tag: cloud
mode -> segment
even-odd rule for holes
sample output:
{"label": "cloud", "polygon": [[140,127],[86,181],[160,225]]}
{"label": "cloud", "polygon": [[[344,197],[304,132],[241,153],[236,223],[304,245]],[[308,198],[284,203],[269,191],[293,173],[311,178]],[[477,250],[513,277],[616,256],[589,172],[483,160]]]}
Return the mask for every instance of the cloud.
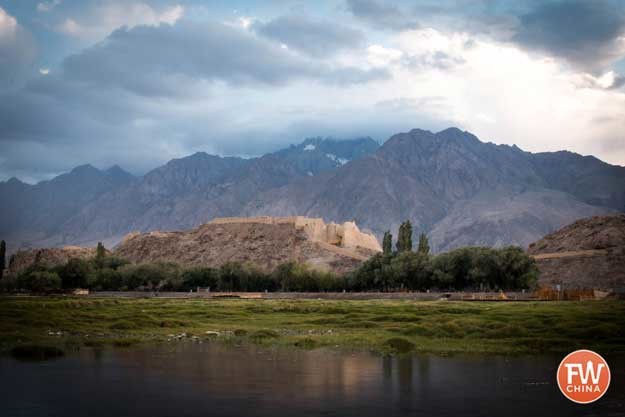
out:
{"label": "cloud", "polygon": [[56,26],[56,30],[69,36],[91,40],[100,40],[116,29],[123,27],[131,28],[141,25],[157,26],[163,23],[172,25],[184,16],[184,8],[180,4],[160,9],[156,9],[148,4],[132,2],[105,2],[97,5],[80,18],[68,17]]}
{"label": "cloud", "polygon": [[[242,14],[222,16],[201,15],[191,6],[181,19],[173,12],[166,24],[162,3],[148,3],[160,18],[132,21],[132,17],[98,20],[103,2],[87,3],[99,7],[67,9],[70,2],[63,2],[63,19],[73,19],[77,33],[72,39],[52,34],[46,49],[58,38],[65,44],[79,44],[84,48],[60,61],[52,59],[20,66],[15,58],[9,65],[0,65],[0,81],[9,68],[13,74],[28,74],[29,80],[0,91],[0,179],[13,175],[29,178],[45,178],[87,162],[102,168],[118,163],[138,175],[170,159],[201,151],[226,155],[258,155],[318,134],[345,137],[369,135],[381,141],[394,133],[420,127],[435,131],[453,125],[475,132],[483,140],[514,144],[531,151],[567,149],[596,156],[613,163],[625,164],[625,148],[614,145],[622,136],[625,121],[624,66],[589,73],[583,64],[568,65],[571,59],[512,38],[523,26],[518,18],[542,7],[542,2],[524,3],[524,10],[496,9],[510,17],[510,32],[492,30],[474,31],[472,25],[442,25],[442,29],[430,28],[442,12],[424,10],[408,9],[408,22],[418,16],[422,27],[388,23],[369,30],[364,44],[343,34],[365,18],[337,15],[318,20],[298,11],[296,16],[271,17],[261,9],[244,12],[266,17],[261,23],[257,17],[235,22]],[[15,38],[28,39],[28,32],[3,11],[0,21],[0,43],[21,54],[30,49],[16,47]],[[486,1],[476,3],[457,0],[465,16],[487,16],[491,12]],[[377,6],[404,13],[399,7],[380,2]],[[132,3],[114,2],[119,11]],[[90,34],[91,22],[101,29]],[[295,23],[300,24],[303,33],[295,33]],[[56,10],[45,18],[59,18]],[[272,34],[259,31],[273,26]],[[0,53],[0,61],[11,55]]]}
{"label": "cloud", "polygon": [[14,89],[19,87],[31,73],[36,71],[33,65],[37,52],[35,43],[31,35],[18,23],[16,19],[0,7],[0,91],[7,89]]}
{"label": "cloud", "polygon": [[625,9],[622,3],[616,3],[605,0],[587,1],[573,0],[571,1],[541,2],[538,7],[519,17],[519,26],[513,40],[523,46],[532,49],[540,50],[564,59],[586,70],[593,71],[600,71],[604,69],[610,64],[625,55]]}
{"label": "cloud", "polygon": [[[136,173],[142,173],[172,158],[184,156],[199,150],[222,154],[256,154],[270,151],[298,140],[287,127],[294,121],[313,118],[317,107],[326,107],[326,98],[340,91],[387,80],[389,76],[387,69],[370,67],[366,63],[347,65],[298,54],[243,28],[214,22],[197,22],[183,19],[174,25],[144,26],[118,29],[101,42],[65,59],[60,66],[32,79],[21,89],[0,96],[0,145],[6,152],[0,164],[0,178],[31,171],[29,178],[44,178],[86,162],[102,167],[118,163]],[[294,109],[304,98],[317,104],[313,111]]]}
{"label": "cloud", "polygon": [[376,69],[369,70],[350,67],[335,66],[297,55],[273,42],[260,38],[245,30],[220,23],[209,22],[200,24],[182,20],[177,25],[139,26],[130,29],[124,28],[116,30],[105,41],[76,55],[68,57],[63,64],[64,75],[68,79],[102,87],[119,87],[143,96],[171,96],[191,94],[192,90],[179,87],[183,85],[192,86],[200,82],[223,82],[240,86],[253,84],[282,85],[293,79],[305,78],[335,84],[350,84],[385,78],[389,75],[384,70]]}
{"label": "cloud", "polygon": [[258,34],[282,43],[288,47],[316,57],[324,57],[343,50],[357,48],[364,45],[365,37],[362,32],[332,21],[312,20],[304,16],[291,15],[278,17],[266,23],[258,22],[254,23],[252,27]]}
{"label": "cloud", "polygon": [[400,30],[407,30],[419,27],[419,23],[412,15],[401,10],[396,6],[392,4],[379,2],[376,0],[347,0],[347,9],[357,18],[369,24],[374,27],[381,29]]}
{"label": "cloud", "polygon": [[44,1],[37,4],[36,9],[38,12],[45,13],[50,11],[56,7],[61,4],[61,0],[53,0],[49,1]]}
{"label": "cloud", "polygon": [[[474,38],[465,33],[449,33],[428,29],[413,31],[404,31],[393,36],[385,43],[385,47],[402,52],[401,58],[391,61],[389,68],[393,78],[368,92],[381,103],[394,106],[406,113],[412,112],[430,120],[447,120],[452,124],[473,132],[483,140],[517,145],[526,150],[537,152],[566,149],[585,154],[592,154],[611,163],[625,164],[625,152],[621,149],[608,150],[597,142],[603,138],[622,137],[625,97],[622,90],[616,88],[621,78],[616,72],[608,72],[596,77],[560,61],[532,53],[508,42],[498,42],[488,38]],[[405,57],[426,57],[435,54],[452,57],[461,63],[440,69],[436,63],[414,67],[405,65]],[[426,97],[437,97],[436,101],[420,107],[420,100]],[[595,121],[599,116],[608,121],[600,124]],[[396,101],[398,91],[402,98]],[[468,40],[472,45],[466,48]]]}

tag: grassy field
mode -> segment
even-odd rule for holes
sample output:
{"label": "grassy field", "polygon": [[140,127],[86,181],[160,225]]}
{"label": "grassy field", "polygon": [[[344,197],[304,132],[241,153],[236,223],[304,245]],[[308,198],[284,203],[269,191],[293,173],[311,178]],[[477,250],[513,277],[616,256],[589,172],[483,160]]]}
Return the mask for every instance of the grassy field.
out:
{"label": "grassy field", "polygon": [[568,352],[578,348],[591,348],[603,353],[625,352],[625,303],[616,301],[560,302],[454,302],[444,301],[418,302],[405,300],[349,301],[283,300],[231,300],[72,298],[60,297],[11,298],[0,298],[0,350],[6,353],[18,347],[46,346],[67,352],[86,346],[128,346],[141,343],[177,343],[188,342],[244,344],[249,343],[310,349],[324,347],[345,350],[367,350],[385,354],[416,352],[447,354],[459,352],[480,353],[530,354],[552,352]]}

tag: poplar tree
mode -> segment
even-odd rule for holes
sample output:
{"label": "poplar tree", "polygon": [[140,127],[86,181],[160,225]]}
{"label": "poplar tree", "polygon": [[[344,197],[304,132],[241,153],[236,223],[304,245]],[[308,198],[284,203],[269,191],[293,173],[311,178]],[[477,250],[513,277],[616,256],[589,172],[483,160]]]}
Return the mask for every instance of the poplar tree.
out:
{"label": "poplar tree", "polygon": [[421,233],[419,238],[419,242],[417,251],[418,253],[428,255],[430,251],[430,248],[428,239],[426,234],[425,233]]}
{"label": "poplar tree", "polygon": [[98,242],[96,252],[96,259],[100,259],[99,260],[105,257],[105,249],[102,243],[103,242]]}
{"label": "poplar tree", "polygon": [[384,234],[382,246],[384,255],[385,254],[391,254],[392,252],[392,235],[389,230],[384,233]]}
{"label": "poplar tree", "polygon": [[398,252],[404,252],[412,250],[412,226],[409,220],[407,220],[401,224],[399,229],[397,242],[396,247]]}

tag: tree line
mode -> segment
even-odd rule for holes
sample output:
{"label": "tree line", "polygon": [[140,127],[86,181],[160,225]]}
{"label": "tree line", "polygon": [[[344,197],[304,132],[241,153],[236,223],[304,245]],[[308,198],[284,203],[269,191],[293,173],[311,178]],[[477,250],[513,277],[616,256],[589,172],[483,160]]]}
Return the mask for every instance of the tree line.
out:
{"label": "tree line", "polygon": [[501,248],[479,247],[464,247],[436,255],[431,255],[429,242],[426,233],[420,233],[417,249],[413,252],[412,237],[413,233],[411,221],[405,221],[399,227],[395,250],[391,247],[393,238],[390,231],[385,231],[383,239],[383,252],[375,255],[363,263],[364,264],[350,275],[351,290],[363,291],[376,290],[386,291],[407,290],[419,291],[434,290],[479,290],[524,289],[535,286],[538,278],[538,270],[535,262],[521,247],[511,246]]}
{"label": "tree line", "polygon": [[107,255],[103,246],[98,244],[95,257],[88,260],[74,258],[62,265],[51,268],[34,264],[16,276],[0,280],[0,290],[8,291],[55,292],[77,288],[106,291],[131,290],[170,291],[188,291],[200,288],[215,291],[286,291],[290,292],[361,291],[491,290],[532,288],[537,281],[538,273],[535,262],[519,247],[490,248],[486,247],[464,247],[436,255],[431,255],[428,238],[424,233],[420,234],[416,250],[413,250],[412,238],[413,232],[410,221],[404,221],[399,228],[394,250],[391,231],[385,232],[382,244],[383,252],[375,255],[366,261],[356,270],[344,275],[314,269],[304,264],[289,262],[280,265],[271,272],[264,271],[251,264],[227,263],[219,267],[197,267],[185,268],[173,262],[157,262],[132,264],[121,258]]}

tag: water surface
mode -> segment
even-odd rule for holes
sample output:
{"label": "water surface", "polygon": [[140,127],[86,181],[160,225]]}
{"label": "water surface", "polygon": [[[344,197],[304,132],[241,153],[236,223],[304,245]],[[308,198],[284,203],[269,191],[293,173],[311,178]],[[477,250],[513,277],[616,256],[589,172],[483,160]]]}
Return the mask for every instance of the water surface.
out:
{"label": "water surface", "polygon": [[555,373],[560,357],[424,356],[385,358],[364,353],[348,354],[329,351],[292,351],[245,347],[228,347],[220,345],[183,343],[156,347],[110,350],[83,350],[73,355],[52,361],[34,363],[20,362],[8,357],[0,358],[0,416],[136,416],[143,417],[174,416],[372,416],[380,417],[401,416],[625,416],[625,357],[607,358],[612,370],[612,382],[608,393],[595,404],[578,406],[564,398],[555,383]]}

